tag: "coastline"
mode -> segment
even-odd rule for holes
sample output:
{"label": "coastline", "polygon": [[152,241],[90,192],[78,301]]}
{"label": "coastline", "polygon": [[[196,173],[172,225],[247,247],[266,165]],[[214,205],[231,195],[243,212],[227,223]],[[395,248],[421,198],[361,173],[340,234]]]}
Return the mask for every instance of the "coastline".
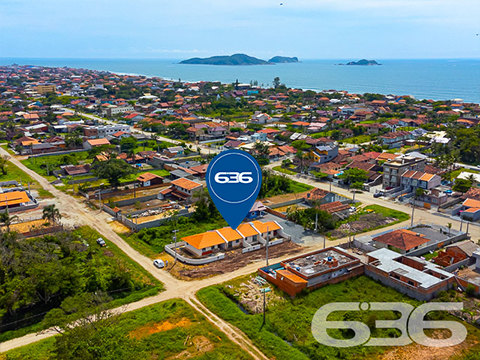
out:
{"label": "coastline", "polygon": [[65,67],[107,72],[119,75],[144,76],[148,78],[156,77],[171,81],[194,82],[204,81],[209,82],[234,83],[236,79],[243,83],[257,82],[265,88],[271,83],[273,78],[278,76],[287,87],[318,92],[334,89],[338,91],[347,91],[352,94],[373,93],[403,95],[412,95],[417,99],[450,100],[460,98],[467,102],[478,102],[480,92],[476,80],[480,75],[480,59],[447,59],[425,60],[421,59],[403,60],[379,60],[384,66],[335,66],[340,60],[307,60],[294,64],[275,64],[278,66],[219,66],[215,65],[205,66],[179,66],[178,60],[172,59],[91,59],[7,58],[0,58],[1,67],[13,64],[61,68]]}

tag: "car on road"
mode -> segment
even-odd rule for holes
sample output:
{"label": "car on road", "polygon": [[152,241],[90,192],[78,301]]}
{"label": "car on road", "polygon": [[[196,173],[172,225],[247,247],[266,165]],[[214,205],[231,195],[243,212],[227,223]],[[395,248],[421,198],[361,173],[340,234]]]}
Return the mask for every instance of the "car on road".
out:
{"label": "car on road", "polygon": [[158,268],[160,269],[165,267],[165,265],[164,261],[160,259],[157,259],[153,261],[153,265]]}
{"label": "car on road", "polygon": [[103,246],[101,247],[105,247],[106,245],[106,243],[104,239],[102,238],[98,238],[96,241],[98,245]]}
{"label": "car on road", "polygon": [[384,196],[384,192],[378,192],[374,193],[373,197],[376,198],[380,198],[378,197]]}

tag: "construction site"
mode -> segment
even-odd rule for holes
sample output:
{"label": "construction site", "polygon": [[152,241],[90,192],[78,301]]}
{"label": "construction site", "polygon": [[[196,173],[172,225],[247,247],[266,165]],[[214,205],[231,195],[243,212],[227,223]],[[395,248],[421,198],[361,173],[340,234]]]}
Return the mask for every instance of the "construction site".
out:
{"label": "construction site", "polygon": [[359,275],[364,273],[364,267],[359,258],[355,257],[339,247],[330,247],[321,250],[296,257],[268,266],[259,269],[259,275],[265,279],[278,287],[293,297],[305,289],[314,289],[329,284],[333,284],[353,276]]}

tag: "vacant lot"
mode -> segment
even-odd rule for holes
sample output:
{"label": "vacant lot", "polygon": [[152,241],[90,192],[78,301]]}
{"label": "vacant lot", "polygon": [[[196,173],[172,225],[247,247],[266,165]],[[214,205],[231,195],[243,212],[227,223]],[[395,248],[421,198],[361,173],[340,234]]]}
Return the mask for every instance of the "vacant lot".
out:
{"label": "vacant lot", "polygon": [[[325,304],[333,302],[406,302],[416,306],[420,303],[364,276],[355,277],[334,285],[329,285],[314,291],[301,294],[292,300],[282,292],[269,284],[273,291],[267,294],[266,326],[262,326],[263,314],[247,314],[238,306],[241,301],[246,308],[245,297],[257,303],[262,296],[256,287],[251,285],[251,280],[255,275],[238,278],[223,284],[202,289],[197,294],[200,300],[215,313],[245,332],[258,348],[264,352],[269,358],[302,360],[313,359],[329,360],[338,359],[379,359],[379,357],[399,348],[387,348],[359,346],[347,348],[327,347],[317,342],[313,337],[311,331],[312,318],[317,310]],[[376,312],[360,311],[336,312],[331,315],[331,320],[351,320],[365,322],[370,328],[373,337],[397,337],[401,334],[394,329],[375,329],[375,321],[383,319],[395,319],[399,316],[389,311]],[[439,352],[434,349],[437,359],[446,360],[453,354],[463,356],[466,350],[473,355],[478,351],[479,330],[466,324],[469,334],[466,342],[455,347]],[[352,337],[352,332],[332,329],[328,331],[332,337],[343,339]],[[434,357],[427,357],[429,349],[424,347],[415,357],[406,357],[410,359],[434,359]],[[400,351],[416,351],[416,344],[400,348]],[[381,359],[404,359],[404,357],[391,357]],[[444,317],[451,317],[447,313]]]}
{"label": "vacant lot", "polygon": [[[120,330],[120,335],[135,340],[137,358],[149,360],[170,359],[236,359],[241,360],[252,359],[243,350],[229,340],[226,335],[211,324],[201,315],[182,300],[174,299],[121,315],[115,327]],[[52,338],[16,349],[0,355],[0,360],[38,360],[57,359],[54,350],[56,338]]]}
{"label": "vacant lot", "polygon": [[333,230],[329,235],[330,238],[334,239],[365,232],[381,228],[402,222],[407,220],[411,217],[408,214],[378,205],[370,205],[363,208],[356,213],[340,223],[337,229]]}

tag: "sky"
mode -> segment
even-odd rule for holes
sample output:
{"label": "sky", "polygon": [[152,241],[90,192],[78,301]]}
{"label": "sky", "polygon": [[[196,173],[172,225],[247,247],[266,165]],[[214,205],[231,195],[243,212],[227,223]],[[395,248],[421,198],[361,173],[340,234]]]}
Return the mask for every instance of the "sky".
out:
{"label": "sky", "polygon": [[179,59],[243,53],[265,59],[276,55],[296,56],[302,59],[361,59],[480,58],[480,0],[220,0],[0,0],[0,57],[57,58],[126,58]]}

